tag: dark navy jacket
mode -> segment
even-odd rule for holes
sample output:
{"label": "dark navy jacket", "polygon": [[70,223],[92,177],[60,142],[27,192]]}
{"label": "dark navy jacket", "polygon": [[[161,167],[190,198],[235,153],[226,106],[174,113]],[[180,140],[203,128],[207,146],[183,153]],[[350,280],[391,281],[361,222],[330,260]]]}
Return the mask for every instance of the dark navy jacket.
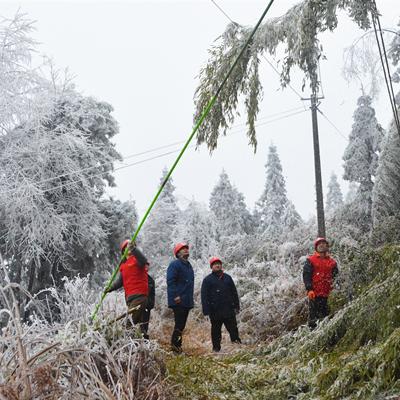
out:
{"label": "dark navy jacket", "polygon": [[235,314],[235,310],[239,310],[240,305],[237,291],[235,285],[231,276],[225,273],[219,276],[215,273],[212,273],[204,278],[201,289],[201,295],[203,314],[211,317],[223,319],[233,317]]}
{"label": "dark navy jacket", "polygon": [[[194,288],[194,272],[190,262],[177,259],[170,263],[167,272],[167,281],[168,303],[168,307],[182,306],[188,308],[193,308],[194,304],[193,296]],[[175,303],[174,298],[179,296],[182,301],[178,304]]]}

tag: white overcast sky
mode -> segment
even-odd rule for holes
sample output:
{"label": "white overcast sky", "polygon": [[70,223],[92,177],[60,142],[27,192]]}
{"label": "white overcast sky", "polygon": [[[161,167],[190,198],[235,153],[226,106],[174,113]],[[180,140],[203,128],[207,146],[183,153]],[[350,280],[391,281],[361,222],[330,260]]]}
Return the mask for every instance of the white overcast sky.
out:
{"label": "white overcast sky", "polygon": [[[114,115],[120,126],[120,132],[115,140],[118,150],[124,157],[187,139],[192,129],[193,95],[198,83],[197,74],[208,58],[207,50],[229,22],[210,0],[160,1],[56,1],[40,2],[32,1],[0,1],[0,16],[11,18],[19,8],[36,22],[35,39],[40,42],[39,51],[51,57],[59,68],[67,67],[75,76],[76,87],[81,93],[110,103],[115,109]],[[209,195],[222,169],[226,170],[232,181],[245,197],[250,210],[263,191],[268,147],[272,142],[277,146],[286,180],[288,195],[304,218],[314,214],[315,200],[311,116],[309,110],[299,114],[262,125],[258,129],[258,152],[254,154],[245,136],[243,124],[233,130],[236,134],[220,140],[218,149],[210,156],[206,148],[198,150],[189,149],[173,175],[177,195],[182,203],[193,198],[208,203]],[[320,36],[327,58],[321,65],[322,82],[325,98],[319,107],[346,138],[351,130],[352,116],[360,90],[356,84],[348,85],[342,76],[343,51],[363,32],[343,14],[335,31]],[[109,192],[117,199],[134,199],[141,216],[155,194],[163,167],[172,165],[177,153],[170,155],[132,166],[115,172],[117,187]],[[286,111],[306,106],[290,89],[281,90],[278,75],[264,61],[260,67],[263,79],[264,99],[260,108],[259,123],[282,117]],[[342,181],[342,155],[347,141],[325,120],[319,115],[321,158],[325,191],[332,170],[338,175],[344,192],[348,185]],[[242,24],[255,24],[268,1],[241,1],[217,0],[218,4],[236,21]],[[398,0],[376,0],[382,14],[381,23],[386,28],[396,28],[400,14]],[[375,105],[379,121],[386,128],[391,117],[387,91],[383,88]],[[270,10],[269,17],[279,16],[298,1],[276,0]],[[124,160],[129,164],[179,148],[176,146]],[[293,75],[292,85],[300,92],[302,75]]]}

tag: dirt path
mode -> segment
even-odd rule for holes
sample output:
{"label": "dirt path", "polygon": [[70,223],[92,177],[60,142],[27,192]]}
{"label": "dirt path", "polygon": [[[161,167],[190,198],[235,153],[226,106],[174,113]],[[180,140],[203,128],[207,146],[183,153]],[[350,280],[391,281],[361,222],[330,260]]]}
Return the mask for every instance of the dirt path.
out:
{"label": "dirt path", "polygon": [[[225,356],[233,354],[244,350],[245,349],[253,348],[256,346],[245,344],[246,340],[242,338],[244,344],[231,343],[229,335],[224,327],[222,329],[222,334],[221,351],[217,353],[212,351],[211,334],[211,327],[209,322],[199,323],[195,321],[189,321],[185,330],[183,338],[183,353],[189,356],[211,356],[223,358]],[[173,328],[173,321],[163,324],[162,329],[155,332],[155,334],[152,338],[156,340],[165,351],[170,351],[170,338]]]}

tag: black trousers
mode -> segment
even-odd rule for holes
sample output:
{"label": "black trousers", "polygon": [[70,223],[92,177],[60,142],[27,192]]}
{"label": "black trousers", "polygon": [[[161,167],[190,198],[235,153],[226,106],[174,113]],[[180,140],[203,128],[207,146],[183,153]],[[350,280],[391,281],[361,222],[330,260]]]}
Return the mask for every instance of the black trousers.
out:
{"label": "black trousers", "polygon": [[178,306],[173,307],[175,324],[171,339],[171,345],[177,348],[182,348],[182,338],[183,332],[185,328],[188,316],[190,309],[186,307]]}
{"label": "black trousers", "polygon": [[143,315],[147,302],[147,296],[142,295],[128,301],[127,302],[128,312],[130,317],[127,321],[127,328],[132,330],[132,332],[135,336],[138,326],[141,330],[141,326]]}
{"label": "black trousers", "polygon": [[225,326],[230,336],[231,342],[241,342],[237,326],[236,316],[234,315],[228,318],[222,318],[210,315],[211,327],[211,334],[213,349],[219,351],[221,348],[221,337],[222,339],[221,333],[222,325],[226,325]]}
{"label": "black trousers", "polygon": [[149,323],[150,318],[151,310],[146,308],[146,309],[143,310],[141,323],[140,326],[142,334],[144,339],[149,339],[148,331]]}
{"label": "black trousers", "polygon": [[324,297],[317,297],[313,300],[309,299],[309,319],[308,323],[310,328],[315,328],[316,326],[317,321],[322,319],[329,315],[328,298]]}

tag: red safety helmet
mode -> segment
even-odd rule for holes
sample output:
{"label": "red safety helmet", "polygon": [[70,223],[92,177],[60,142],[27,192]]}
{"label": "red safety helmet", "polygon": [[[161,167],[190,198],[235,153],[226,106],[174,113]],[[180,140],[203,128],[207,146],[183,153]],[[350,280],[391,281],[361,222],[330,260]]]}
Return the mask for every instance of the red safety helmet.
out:
{"label": "red safety helmet", "polygon": [[189,248],[189,245],[187,243],[181,242],[179,243],[177,243],[174,247],[173,252],[175,257],[177,256],[178,252],[182,249],[186,247],[187,248]]}
{"label": "red safety helmet", "polygon": [[318,237],[315,241],[314,243],[314,247],[316,251],[318,244],[321,244],[319,243],[324,242],[328,244],[329,246],[329,242],[325,239],[327,238],[322,237]]}
{"label": "red safety helmet", "polygon": [[212,257],[209,261],[210,267],[212,267],[212,265],[216,262],[220,262],[222,265],[222,262],[220,258],[216,257]]}
{"label": "red safety helmet", "polygon": [[123,241],[120,245],[120,251],[123,252],[124,252],[124,251],[126,247],[129,243],[130,241],[127,239]]}

